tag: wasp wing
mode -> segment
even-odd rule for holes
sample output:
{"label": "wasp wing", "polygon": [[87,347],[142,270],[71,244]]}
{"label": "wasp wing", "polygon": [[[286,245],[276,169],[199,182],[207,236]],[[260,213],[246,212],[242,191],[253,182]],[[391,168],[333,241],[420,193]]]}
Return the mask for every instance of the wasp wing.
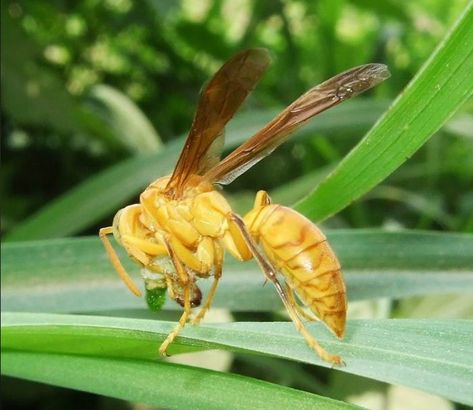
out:
{"label": "wasp wing", "polygon": [[212,78],[201,94],[197,109],[190,132],[167,187],[177,196],[181,193],[189,177],[194,174],[202,174],[213,166],[219,161],[223,143],[224,127],[234,114],[254,87],[269,64],[270,58],[267,50],[258,48],[244,51],[239,53],[227,61]]}
{"label": "wasp wing", "polygon": [[367,64],[350,69],[314,87],[300,97],[277,116],[262,129],[206,173],[204,177],[210,181],[224,184],[228,184],[270,153],[287,139],[289,135],[313,116],[334,106],[371,88],[388,78],[390,74],[387,67],[382,64]]}

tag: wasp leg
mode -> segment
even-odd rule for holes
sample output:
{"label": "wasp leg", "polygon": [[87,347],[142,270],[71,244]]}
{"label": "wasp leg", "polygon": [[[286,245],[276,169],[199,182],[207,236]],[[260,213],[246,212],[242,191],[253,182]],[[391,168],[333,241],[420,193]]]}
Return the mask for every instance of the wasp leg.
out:
{"label": "wasp leg", "polygon": [[189,281],[189,277],[187,272],[182,264],[180,260],[177,256],[176,253],[169,243],[165,240],[164,242],[167,252],[169,255],[172,261],[177,273],[179,277],[179,279],[182,285],[186,286]]}
{"label": "wasp leg", "polygon": [[128,274],[121,263],[118,256],[116,252],[113,248],[107,236],[109,234],[113,233],[113,227],[106,227],[99,230],[99,236],[103,243],[110,260],[112,264],[122,280],[133,294],[137,296],[141,296],[141,292],[130,276]]}
{"label": "wasp leg", "polygon": [[286,283],[286,291],[288,295],[289,302],[295,306],[297,311],[300,316],[310,321],[320,321],[320,319],[315,316],[310,314],[306,312],[303,308],[297,301],[294,292],[290,286]]}
{"label": "wasp leg", "polygon": [[168,335],[159,348],[159,354],[163,357],[170,356],[166,352],[168,346],[172,343],[179,333],[184,327],[187,322],[191,312],[190,297],[190,282],[188,282],[185,287],[184,292],[184,311],[176,326]]}
{"label": "wasp leg", "polygon": [[200,310],[196,316],[191,322],[194,326],[195,325],[199,324],[209,309],[215,295],[219,280],[221,277],[222,273],[223,257],[223,253],[222,249],[218,243],[215,247],[215,264],[214,279],[210,290],[208,294],[207,299],[204,305]]}
{"label": "wasp leg", "polygon": [[188,320],[191,312],[190,289],[191,283],[188,275],[184,267],[180,261],[176,256],[174,252],[166,241],[166,246],[168,250],[169,254],[183,286],[184,286],[184,311],[176,326],[168,335],[159,348],[159,354],[164,357],[168,356],[166,352],[168,346],[172,343],[179,333],[184,327]]}
{"label": "wasp leg", "polygon": [[244,222],[241,217],[233,213],[230,216],[230,220],[240,229],[241,233],[245,239],[249,248],[260,267],[263,271],[267,279],[271,281],[275,287],[281,299],[285,306],[287,311],[297,330],[304,338],[309,346],[311,348],[317,353],[322,360],[339,365],[343,365],[344,364],[340,356],[331,354],[326,351],[308,331],[301,320],[294,305],[277,279],[277,273],[273,266],[268,261],[261,252],[248,231]]}
{"label": "wasp leg", "polygon": [[[150,242],[150,241],[125,234],[121,236],[121,241],[127,250],[131,251],[134,257],[146,266],[149,262],[149,255],[154,256],[162,255],[166,255],[167,251],[166,247],[160,244]],[[140,252],[133,253],[133,250],[137,250]]]}

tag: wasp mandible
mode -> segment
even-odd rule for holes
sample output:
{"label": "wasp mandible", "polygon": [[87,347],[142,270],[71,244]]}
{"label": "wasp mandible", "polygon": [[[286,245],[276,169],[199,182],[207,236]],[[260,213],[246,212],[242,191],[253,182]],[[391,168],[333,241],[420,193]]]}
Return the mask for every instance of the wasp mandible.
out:
{"label": "wasp mandible", "polygon": [[[167,289],[169,296],[184,308],[181,318],[159,348],[160,355],[166,355],[167,348],[190,319],[192,309],[201,305],[202,294],[197,284],[197,279],[214,277],[205,302],[190,323],[198,324],[210,307],[222,274],[224,250],[243,262],[254,257],[268,281],[272,282],[297,330],[302,334],[308,344],[323,360],[336,364],[343,363],[341,358],[324,350],[303,324],[302,318],[310,320],[321,320],[340,339],[344,334],[347,308],[346,289],[340,265],[325,236],[313,223],[292,209],[272,203],[268,194],[262,190],[257,193],[253,208],[243,217],[238,216],[215,185],[228,184],[283,143],[295,130],[315,115],[371,88],[390,76],[387,66],[380,64],[368,64],[350,69],[312,88],[286,108],[263,128],[221,161],[225,126],[252,90],[270,63],[268,50],[256,48],[243,51],[232,57],[218,70],[201,94],[189,135],[172,174],[158,179],[150,184],[140,196],[140,203],[124,207],[114,217],[113,226],[100,229],[99,234],[114,267],[129,289],[138,297],[142,294],[123,267],[107,236],[113,234],[117,242],[123,246],[130,257],[141,267],[146,289]],[[304,311],[303,305],[309,308],[311,313]]]}

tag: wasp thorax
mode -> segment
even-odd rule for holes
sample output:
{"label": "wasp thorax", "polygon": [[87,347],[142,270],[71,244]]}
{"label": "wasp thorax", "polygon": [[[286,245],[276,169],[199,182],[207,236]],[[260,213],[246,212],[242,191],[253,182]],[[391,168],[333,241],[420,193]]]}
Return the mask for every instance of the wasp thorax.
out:
{"label": "wasp thorax", "polygon": [[[182,199],[191,198],[201,193],[206,192],[213,191],[214,189],[212,184],[206,180],[202,176],[196,175],[191,175],[188,180],[184,189],[179,194],[178,202],[184,200]],[[170,201],[176,200],[176,193],[172,186],[170,188],[169,184],[170,176],[164,176],[166,177],[161,177],[151,183],[145,191],[149,190],[153,190],[158,193],[164,198]]]}

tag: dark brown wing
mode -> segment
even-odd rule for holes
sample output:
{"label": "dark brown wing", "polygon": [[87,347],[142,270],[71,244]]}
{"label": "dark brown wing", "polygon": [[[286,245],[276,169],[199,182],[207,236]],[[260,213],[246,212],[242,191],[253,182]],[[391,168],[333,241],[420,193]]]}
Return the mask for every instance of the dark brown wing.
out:
{"label": "dark brown wing", "polygon": [[224,127],[255,86],[269,64],[270,60],[268,51],[264,49],[250,49],[239,53],[226,62],[213,77],[202,92],[190,132],[168,185],[167,188],[175,197],[180,195],[189,177],[194,174],[202,174],[218,162],[223,145]]}
{"label": "dark brown wing", "polygon": [[300,97],[277,116],[273,120],[205,174],[205,178],[212,182],[217,182],[223,184],[228,184],[256,163],[269,154],[287,139],[290,134],[313,116],[369,89],[388,78],[390,74],[387,67],[381,64],[369,64],[356,67],[342,73],[316,86]]}

